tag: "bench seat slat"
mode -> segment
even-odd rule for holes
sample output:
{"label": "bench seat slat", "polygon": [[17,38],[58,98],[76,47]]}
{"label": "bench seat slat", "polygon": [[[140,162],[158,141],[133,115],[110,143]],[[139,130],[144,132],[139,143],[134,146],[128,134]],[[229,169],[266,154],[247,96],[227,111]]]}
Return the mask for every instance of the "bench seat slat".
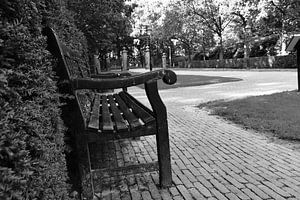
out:
{"label": "bench seat slat", "polygon": [[95,129],[99,129],[99,121],[100,105],[100,96],[101,95],[97,94],[96,93],[93,105],[91,114],[88,126],[88,128]]}
{"label": "bench seat slat", "polygon": [[132,97],[127,93],[123,92],[120,92],[119,94],[122,99],[128,106],[128,107],[132,108],[133,111],[135,115],[136,115],[146,124],[150,123],[154,121],[155,121],[155,119],[151,113],[147,111],[146,112],[147,108],[143,107]]}
{"label": "bench seat slat", "polygon": [[121,97],[120,98],[119,94],[114,94],[114,96],[119,105],[121,110],[122,110],[123,114],[128,122],[130,126],[131,129],[134,130],[138,127],[142,125],[144,125],[140,122],[139,118],[138,118],[134,115],[132,111],[130,111],[128,107]]}
{"label": "bench seat slat", "polygon": [[128,131],[128,127],[126,122],[121,114],[121,112],[117,106],[113,96],[112,95],[108,95],[108,98],[112,114],[112,115],[114,119],[114,121],[116,125],[117,131],[121,131],[120,132],[124,131]]}
{"label": "bench seat slat", "polygon": [[102,95],[101,97],[102,107],[101,118],[102,116],[102,124],[101,122],[102,127],[100,127],[104,132],[107,131],[113,131],[114,129],[114,127],[111,117],[108,104],[107,100],[107,96],[106,95]]}

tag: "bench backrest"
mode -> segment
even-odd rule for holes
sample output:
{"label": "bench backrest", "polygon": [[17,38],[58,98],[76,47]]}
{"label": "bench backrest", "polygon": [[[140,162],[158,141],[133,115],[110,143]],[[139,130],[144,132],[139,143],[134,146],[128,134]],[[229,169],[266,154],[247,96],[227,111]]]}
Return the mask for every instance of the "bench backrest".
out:
{"label": "bench backrest", "polygon": [[[53,55],[58,59],[58,65],[54,69],[58,78],[58,85],[59,91],[63,94],[70,94],[75,96],[75,103],[72,98],[67,100],[62,100],[71,107],[66,109],[75,110],[73,105],[77,105],[80,112],[82,122],[85,125],[88,112],[91,108],[87,107],[91,104],[92,99],[94,98],[90,92],[86,90],[74,90],[67,80],[79,78],[85,78],[90,77],[90,70],[88,66],[80,56],[79,54],[73,51],[62,43],[53,29],[48,27],[43,30],[43,34],[47,37],[47,44],[48,44],[47,48],[51,53]],[[66,121],[70,121],[69,119]]]}
{"label": "bench backrest", "polygon": [[55,70],[60,74],[64,74],[66,79],[83,78],[90,77],[90,70],[87,64],[82,57],[77,52],[73,51],[62,43],[53,29],[52,29],[48,27],[43,30],[43,31],[46,36],[47,36],[48,50],[53,54],[59,59],[59,62],[58,69]]}

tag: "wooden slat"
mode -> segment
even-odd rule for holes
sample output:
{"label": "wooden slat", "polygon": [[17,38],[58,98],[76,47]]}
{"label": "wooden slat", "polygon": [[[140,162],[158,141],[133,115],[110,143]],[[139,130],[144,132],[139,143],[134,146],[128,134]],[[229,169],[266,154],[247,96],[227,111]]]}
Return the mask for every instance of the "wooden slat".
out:
{"label": "wooden slat", "polygon": [[108,141],[120,139],[130,138],[143,136],[154,135],[157,133],[156,124],[154,121],[146,126],[142,126],[135,130],[127,131],[129,132],[117,132],[113,134],[109,133],[109,132],[101,134],[97,133],[95,133],[95,131],[90,130],[90,129],[86,131],[87,135],[87,138],[88,142],[103,141]]}
{"label": "wooden slat", "polygon": [[80,114],[82,117],[84,123],[84,127],[86,127],[86,125],[88,122],[88,120],[90,116],[91,106],[92,106],[90,101],[87,98],[86,94],[81,92],[77,92],[79,91],[75,92],[75,96],[77,97],[77,104],[79,108]]}
{"label": "wooden slat", "polygon": [[141,106],[128,95],[124,92],[120,92],[119,94],[120,96],[128,106],[132,108],[133,112],[146,124],[154,121],[155,120],[154,117]]}
{"label": "wooden slat", "polygon": [[88,126],[88,128],[95,129],[99,129],[99,120],[100,104],[100,95],[98,94],[95,95],[94,104],[93,102],[92,110]]}
{"label": "wooden slat", "polygon": [[107,131],[113,131],[114,129],[113,123],[111,118],[108,104],[107,100],[107,96],[106,95],[102,95],[101,97],[102,105],[102,110],[101,114],[102,118],[102,129],[104,132]]}
{"label": "wooden slat", "polygon": [[142,124],[136,116],[131,112],[126,104],[118,94],[114,94],[114,96],[119,105],[121,110],[122,110],[123,114],[128,122],[129,122],[130,128],[133,129],[133,130],[142,125]]}
{"label": "wooden slat", "polygon": [[114,117],[114,121],[116,125],[117,130],[121,132],[122,131],[128,131],[128,127],[126,123],[126,122],[121,114],[121,112],[117,106],[115,100],[114,102],[114,97],[112,95],[108,95],[109,103],[111,108],[113,119]]}
{"label": "wooden slat", "polygon": [[67,67],[66,65],[68,72],[69,72],[71,77],[69,77],[69,78],[73,77],[74,73],[74,69],[73,71],[72,67],[69,67],[72,65],[71,62],[70,58],[67,56],[65,56],[65,60]]}

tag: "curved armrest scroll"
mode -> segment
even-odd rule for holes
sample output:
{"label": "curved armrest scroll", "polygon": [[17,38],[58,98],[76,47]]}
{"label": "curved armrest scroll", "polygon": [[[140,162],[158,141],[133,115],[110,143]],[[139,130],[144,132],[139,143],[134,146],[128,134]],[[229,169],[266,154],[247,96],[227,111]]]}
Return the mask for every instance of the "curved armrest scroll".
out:
{"label": "curved armrest scroll", "polygon": [[173,71],[164,69],[160,69],[162,70],[158,70],[141,74],[131,76],[127,77],[109,78],[102,79],[86,78],[71,79],[70,81],[72,85],[74,90],[83,89],[112,89],[121,88],[139,85],[150,81],[155,81],[161,79],[167,84],[173,84],[177,81],[176,75]]}
{"label": "curved armrest scroll", "polygon": [[163,79],[164,83],[171,85],[176,83],[177,79],[177,75],[175,74],[176,73],[170,70],[165,70],[165,74],[162,79]]}

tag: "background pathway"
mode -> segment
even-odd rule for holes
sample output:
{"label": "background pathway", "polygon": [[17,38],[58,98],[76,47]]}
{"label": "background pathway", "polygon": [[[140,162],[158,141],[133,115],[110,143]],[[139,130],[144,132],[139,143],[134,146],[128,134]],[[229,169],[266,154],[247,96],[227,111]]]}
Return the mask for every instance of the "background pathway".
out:
{"label": "background pathway", "polygon": [[[300,199],[300,153],[289,149],[281,145],[270,142],[267,138],[252,131],[247,131],[218,117],[209,115],[206,111],[197,109],[195,105],[204,102],[217,99],[228,99],[257,94],[269,93],[296,89],[296,72],[264,72],[226,71],[222,72],[194,71],[177,71],[177,74],[184,73],[219,76],[228,76],[242,78],[244,81],[196,87],[164,90],[160,93],[168,109],[170,139],[173,176],[173,186],[167,189],[161,189],[157,187],[158,181],[158,176],[157,172],[114,177],[94,181],[96,195],[101,199],[172,199],[176,200],[183,199],[275,199]],[[131,141],[125,140],[108,144],[109,149],[115,152],[115,159],[125,165],[133,161],[146,162],[157,160],[156,151],[155,137],[150,136]],[[130,91],[136,97],[138,96],[141,101],[145,101],[145,95],[141,89],[135,88]],[[101,153],[96,148],[103,149],[96,146],[94,152]],[[96,165],[101,160],[93,159]]]}

